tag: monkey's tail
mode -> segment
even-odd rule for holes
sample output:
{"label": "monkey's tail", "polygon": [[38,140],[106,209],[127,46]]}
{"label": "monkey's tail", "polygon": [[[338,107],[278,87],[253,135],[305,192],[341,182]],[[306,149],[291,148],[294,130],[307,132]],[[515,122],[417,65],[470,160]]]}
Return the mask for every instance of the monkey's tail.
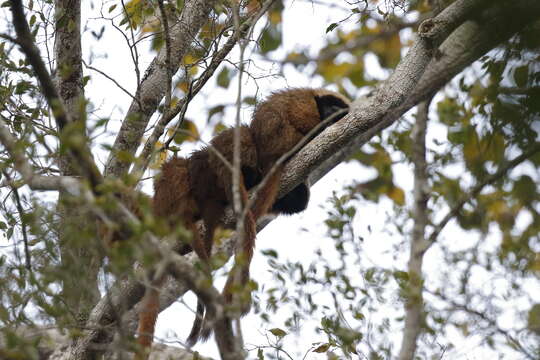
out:
{"label": "monkey's tail", "polygon": [[[196,317],[193,323],[192,328],[188,337],[186,340],[186,343],[189,348],[193,347],[198,341],[200,339],[201,331],[205,322],[205,316],[204,318],[205,311],[205,307],[202,301],[199,299],[197,300]],[[207,339],[202,339],[205,340]]]}
{"label": "monkey's tail", "polygon": [[153,339],[155,327],[159,310],[159,293],[157,289],[153,288],[147,288],[142,303],[141,310],[139,314],[139,320],[137,332],[138,335],[137,342],[142,347],[142,351],[137,354],[135,358],[137,360],[145,360],[148,358]]}
{"label": "monkey's tail", "polygon": [[[213,245],[213,235],[215,228],[215,224],[205,221],[207,227],[204,240],[202,240],[194,221],[191,225],[191,229],[194,237],[192,247],[205,265],[206,271],[210,276],[211,270],[209,263]],[[194,346],[201,338],[201,333],[205,320],[205,307],[203,302],[198,297],[197,302],[196,315],[189,335],[185,342],[189,349]],[[203,341],[207,340],[210,334],[202,338]]]}

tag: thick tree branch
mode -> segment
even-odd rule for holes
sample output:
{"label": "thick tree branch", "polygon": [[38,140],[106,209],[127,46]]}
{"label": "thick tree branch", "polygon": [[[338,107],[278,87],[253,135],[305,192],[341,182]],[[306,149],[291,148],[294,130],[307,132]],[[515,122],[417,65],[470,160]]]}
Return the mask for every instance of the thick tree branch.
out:
{"label": "thick tree branch", "polygon": [[[135,96],[141,102],[133,101],[128,111],[113,145],[113,149],[106,163],[105,176],[118,176],[128,170],[130,163],[122,161],[117,155],[118,151],[134,155],[136,151],[150,118],[156,110],[166,91],[168,66],[166,65],[167,47],[161,49],[148,68]],[[199,30],[207,19],[215,0],[186,0],[179,22],[170,27],[170,56],[171,62],[169,70],[173,74],[177,72],[184,56],[188,53],[189,49]]]}
{"label": "thick tree branch", "polygon": [[[299,154],[288,164],[285,172],[287,176],[282,179],[280,194],[284,194],[298,184],[309,174],[310,183],[315,183],[334,167],[355,152],[383,129],[393,124],[408,110],[437,91],[468,66],[484,54],[523,29],[528,25],[537,20],[540,15],[540,3],[533,0],[517,0],[512,2],[497,3],[486,9],[473,20],[466,21],[447,38],[440,47],[438,52],[439,56],[432,60],[423,75],[406,100],[400,105],[389,110],[379,121],[374,123],[372,127],[363,130],[350,142],[337,151],[328,153],[328,158],[321,164],[311,162],[312,156]],[[330,143],[336,138],[340,131],[347,131],[349,127],[341,123],[347,123],[350,116],[343,119],[340,123],[333,126],[322,134],[303,149],[305,153],[319,152],[321,144]],[[352,110],[359,113],[370,112],[369,108],[359,106]]]}

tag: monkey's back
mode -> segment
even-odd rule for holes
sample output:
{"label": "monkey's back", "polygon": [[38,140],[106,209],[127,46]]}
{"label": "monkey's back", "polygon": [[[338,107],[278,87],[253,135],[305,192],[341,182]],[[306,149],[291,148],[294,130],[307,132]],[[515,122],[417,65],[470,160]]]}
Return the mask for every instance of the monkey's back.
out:
{"label": "monkey's back", "polygon": [[315,92],[311,89],[298,88],[276,92],[271,95],[255,109],[250,127],[257,147],[259,158],[259,163],[264,173],[282,155],[290,150],[315,126],[320,122],[319,112],[315,100]]}
{"label": "monkey's back", "polygon": [[166,218],[171,225],[175,225],[178,221],[186,220],[187,221],[194,221],[198,212],[198,208],[191,194],[191,189],[189,177],[189,160],[181,157],[173,157],[162,165],[161,171],[154,183],[154,188],[153,207],[154,215]]}
{"label": "monkey's back", "polygon": [[[241,170],[246,188],[249,189],[261,180],[257,172],[257,167],[258,159],[255,144],[248,126],[243,125],[239,127],[240,133],[240,156]],[[213,151],[209,150],[209,164],[216,176],[220,188],[225,190],[229,200],[232,200],[232,175],[230,167]],[[235,128],[228,128],[219,133],[211,142],[211,146],[218,152],[232,165],[233,164],[234,144],[234,140]]]}

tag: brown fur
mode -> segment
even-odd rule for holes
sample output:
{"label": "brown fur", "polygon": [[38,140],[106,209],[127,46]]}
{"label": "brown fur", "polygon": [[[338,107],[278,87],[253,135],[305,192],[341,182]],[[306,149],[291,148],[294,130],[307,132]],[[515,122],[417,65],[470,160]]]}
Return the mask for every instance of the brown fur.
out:
{"label": "brown fur", "polygon": [[[274,93],[256,108],[250,128],[241,127],[241,161],[243,174],[240,189],[243,205],[247,202],[247,190],[258,182],[262,176],[267,176],[277,160],[292,149],[312,129],[323,120],[334,112],[349,106],[349,101],[340,94],[322,89],[290,89]],[[154,215],[166,217],[171,226],[181,223],[187,228],[193,231],[192,247],[204,261],[208,261],[212,246],[213,233],[223,217],[225,208],[232,203],[232,179],[230,171],[224,163],[208,149],[203,149],[192,154],[189,159],[173,158],[163,165],[161,177],[155,182]],[[276,198],[284,166],[280,166],[270,177],[266,184],[259,192],[254,205],[245,220],[244,243],[236,250],[235,265],[228,278],[224,291],[226,301],[231,303],[235,290],[235,285],[246,285],[249,279],[249,267],[253,253],[255,234],[255,221],[278,203]],[[281,213],[293,213],[303,210],[307,204],[309,189],[306,184],[301,184],[281,199],[287,200],[274,211]],[[211,143],[232,164],[233,144],[233,130],[229,129],[218,135]],[[200,335],[204,306],[198,302],[196,319],[187,343],[194,344],[200,336],[207,337],[211,329],[205,328]],[[205,239],[200,239],[194,223],[202,218],[207,229]],[[139,333],[141,340],[145,340],[143,334],[153,333],[153,327],[157,316],[156,312],[152,324]],[[242,304],[241,311],[246,313],[250,304]],[[333,121],[340,119],[343,115]]]}
{"label": "brown fur", "polygon": [[[274,93],[256,107],[249,130],[252,135],[258,157],[257,168],[259,172],[258,177],[267,176],[278,159],[289,151],[323,120],[333,113],[349,106],[349,100],[340,94],[322,89],[311,89],[299,88],[286,90]],[[255,220],[268,212],[273,206],[277,205],[276,199],[284,164],[271,174],[264,187],[258,192],[256,201],[251,210]],[[241,261],[245,265],[237,271],[233,270],[229,275],[224,290],[225,300],[230,303],[235,292],[235,284],[246,285],[249,279],[249,267],[253,252],[253,244],[244,242]],[[279,206],[273,209],[274,212],[291,214],[305,209],[309,196],[309,187],[305,183],[298,186],[279,200],[286,199]],[[204,327],[200,336],[204,339],[210,335],[211,328]],[[193,344],[197,339],[193,328],[188,343]],[[242,303],[241,312],[245,313],[250,307]],[[335,118],[334,122],[342,118],[344,114]],[[197,323],[200,327],[199,318]]]}
{"label": "brown fur", "polygon": [[[154,185],[153,211],[155,216],[164,218],[171,228],[180,224],[191,231],[193,236],[191,246],[200,258],[207,264],[211,253],[214,232],[224,215],[226,207],[233,203],[232,174],[230,168],[210,149],[206,148],[195,152],[187,159],[175,157],[164,163],[161,172]],[[138,342],[144,347],[150,347],[159,307],[155,306],[159,293],[155,291],[148,291],[143,300],[142,311],[139,318]],[[248,127],[242,126],[240,130],[242,173],[251,177],[256,172],[257,156]],[[227,129],[215,137],[211,142],[213,149],[223,155],[231,165],[233,156],[234,129]],[[252,214],[248,211],[244,224],[244,244],[241,249],[253,249],[256,234],[255,223]],[[193,327],[194,337],[198,336],[204,308],[199,301],[198,306],[198,316]],[[241,174],[240,191],[243,206],[247,204],[248,194]],[[207,230],[204,239],[200,238],[195,222],[202,219]],[[251,258],[253,252],[246,252],[245,257]]]}
{"label": "brown fur", "polygon": [[[350,102],[347,98],[338,93],[322,89],[296,88],[275,92],[263,102],[258,105],[254,113],[250,128],[256,147],[259,159],[258,164],[262,178],[266,176],[279,158],[288,152],[328,115],[321,118],[319,106],[327,106],[332,108],[326,110],[329,114],[349,106]],[[281,166],[275,171],[267,185],[259,195],[253,211],[255,217],[264,214],[276,200],[276,196],[279,189],[279,183],[284,166]],[[338,107],[334,103],[326,105],[327,101],[321,101],[327,97],[340,103]],[[298,212],[298,210],[274,209],[279,213],[291,213]],[[294,201],[295,191],[298,187],[286,195]],[[299,184],[305,187],[304,191],[309,195],[309,187],[305,184]],[[337,121],[345,115],[336,118],[333,122]],[[300,206],[300,212],[305,206]],[[306,205],[308,198],[304,199]]]}

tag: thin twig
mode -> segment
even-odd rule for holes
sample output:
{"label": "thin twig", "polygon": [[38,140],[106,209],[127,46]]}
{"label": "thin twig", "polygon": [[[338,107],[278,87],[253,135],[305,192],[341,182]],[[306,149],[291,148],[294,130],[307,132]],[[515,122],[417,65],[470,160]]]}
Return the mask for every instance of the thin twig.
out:
{"label": "thin twig", "polygon": [[101,70],[98,69],[90,65],[88,65],[83,59],[83,65],[84,63],[85,67],[98,73],[105,77],[112,82],[120,89],[134,100],[138,99],[125,88],[116,80]]}
{"label": "thin twig", "polygon": [[[139,56],[133,29],[133,25],[130,17],[127,11],[124,0],[121,1],[123,9],[125,15],[128,21],[128,24],[130,31],[132,42],[132,44],[130,44],[128,39],[126,38],[132,59],[133,63],[134,63],[137,82],[137,89],[138,90],[141,83],[140,75],[139,62]],[[139,92],[137,90],[137,102],[140,104]],[[119,32],[123,33],[122,31]]]}
{"label": "thin twig", "polygon": [[[25,262],[26,268],[30,271],[32,270],[31,263],[31,257],[29,249],[27,231],[27,226],[26,221],[24,218],[25,213],[21,202],[19,193],[17,187],[12,187],[13,195],[19,216],[23,238],[24,249],[25,257]],[[7,173],[6,169],[3,169],[2,172],[7,179],[11,181],[10,175]]]}
{"label": "thin twig", "polygon": [[165,97],[164,112],[164,117],[169,110],[171,104],[172,80],[171,55],[171,42],[168,21],[166,13],[164,7],[163,0],[158,0],[158,3],[161,15],[161,19],[163,27],[165,39],[166,53],[166,64],[167,84]]}

